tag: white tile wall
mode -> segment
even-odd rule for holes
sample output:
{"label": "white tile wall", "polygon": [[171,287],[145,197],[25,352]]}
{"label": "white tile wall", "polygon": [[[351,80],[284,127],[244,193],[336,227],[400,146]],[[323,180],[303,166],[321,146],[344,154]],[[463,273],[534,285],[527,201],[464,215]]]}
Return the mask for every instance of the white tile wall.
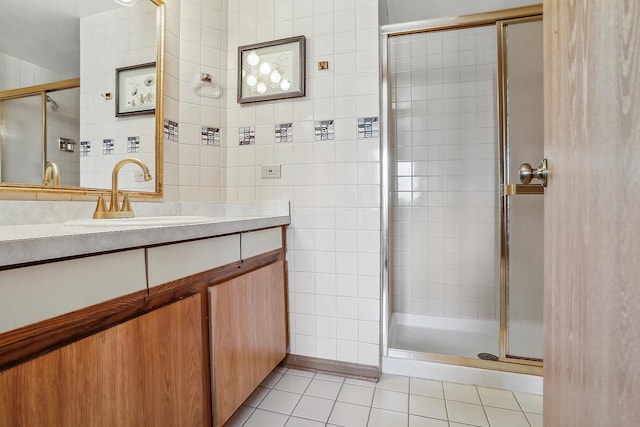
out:
{"label": "white tile wall", "polygon": [[[228,21],[227,77],[225,87],[226,133],[229,137],[224,140],[226,167],[223,178],[222,199],[230,200],[291,199],[292,223],[287,233],[290,297],[291,353],[375,365],[379,365],[379,225],[380,221],[379,170],[379,140],[357,140],[357,117],[379,116],[378,95],[378,66],[377,1],[262,0],[255,1],[229,2]],[[306,97],[302,98],[239,106],[236,101],[237,46],[302,34],[307,37]],[[335,141],[314,142],[314,120],[335,119]],[[274,123],[293,122],[294,142],[274,144]],[[256,125],[256,145],[239,147],[235,137],[240,127]],[[260,165],[282,164],[282,179],[263,180],[260,176]],[[329,62],[329,70],[317,71],[315,65],[320,60]]]}
{"label": "white tile wall", "polygon": [[[115,69],[155,61],[156,57],[156,7],[151,3],[143,2],[133,7],[116,9],[82,18],[80,22],[80,46],[81,52],[80,77],[82,81],[80,100],[80,139],[91,141],[91,156],[80,158],[80,171],[90,171],[80,173],[81,185],[87,187],[111,188],[111,172],[115,163],[124,158],[132,157],[132,153],[127,153],[127,137],[140,136],[140,152],[134,155],[149,166],[152,177],[156,177],[155,164],[155,121],[153,116],[115,117],[115,100],[116,88]],[[130,167],[120,173],[119,188],[124,189],[134,189],[146,191],[155,191],[155,181],[135,182],[135,167]],[[103,139],[114,139],[115,155],[103,155]],[[101,95],[107,92],[112,93],[113,99],[107,100]]]}
{"label": "white tile wall", "polygon": [[0,91],[7,90],[36,85],[72,78],[77,76],[71,76],[61,72],[48,69],[36,64],[30,63],[2,52],[0,52]]}
{"label": "white tile wall", "polygon": [[392,38],[390,50],[393,112],[392,116],[395,144],[392,149],[391,231],[392,235],[391,286],[394,312],[489,319],[498,319],[498,285],[497,158],[498,154],[495,107],[496,79],[495,27],[479,28],[421,34]]}

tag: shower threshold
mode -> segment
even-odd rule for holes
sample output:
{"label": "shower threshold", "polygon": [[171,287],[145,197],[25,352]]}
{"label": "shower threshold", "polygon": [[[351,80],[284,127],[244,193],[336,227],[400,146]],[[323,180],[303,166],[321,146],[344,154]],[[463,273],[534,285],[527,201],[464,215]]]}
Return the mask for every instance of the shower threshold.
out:
{"label": "shower threshold", "polygon": [[486,320],[420,315],[414,315],[403,313],[393,313],[389,335],[389,347],[394,349],[407,351],[477,359],[479,353],[499,354],[499,334],[500,328],[498,320]]}

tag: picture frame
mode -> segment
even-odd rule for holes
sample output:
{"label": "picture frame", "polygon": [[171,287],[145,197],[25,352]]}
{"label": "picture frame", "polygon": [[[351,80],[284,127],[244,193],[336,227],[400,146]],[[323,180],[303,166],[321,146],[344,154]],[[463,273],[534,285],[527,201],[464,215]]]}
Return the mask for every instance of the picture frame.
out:
{"label": "picture frame", "polygon": [[157,82],[156,67],[156,62],[152,62],[142,64],[118,68],[116,70],[116,109],[115,113],[116,117],[150,114],[154,114],[156,107]]}
{"label": "picture frame", "polygon": [[304,97],[306,92],[305,77],[305,48],[306,40],[305,35],[292,37],[238,47],[238,68],[237,100],[238,104],[299,97]]}

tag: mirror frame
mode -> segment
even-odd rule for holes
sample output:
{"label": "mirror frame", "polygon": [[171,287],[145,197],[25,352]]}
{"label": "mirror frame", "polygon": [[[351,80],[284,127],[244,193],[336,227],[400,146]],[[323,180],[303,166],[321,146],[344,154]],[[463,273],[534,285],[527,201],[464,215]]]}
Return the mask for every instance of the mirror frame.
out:
{"label": "mirror frame", "polygon": [[[155,157],[156,167],[155,177],[156,183],[154,192],[127,191],[130,197],[141,198],[163,198],[163,149],[164,127],[164,72],[165,50],[165,4],[163,0],[148,0],[157,6],[156,21],[156,83],[155,138],[156,153]],[[7,199],[7,194],[25,193],[37,196],[38,194],[55,195],[87,196],[103,194],[109,192],[109,188],[95,188],[64,186],[49,187],[44,185],[0,183],[0,199]],[[0,91],[0,100],[13,99],[33,95],[38,95],[50,91],[78,87],[80,83],[80,78],[66,80],[23,88]],[[43,113],[43,132],[46,136],[46,123]],[[43,145],[46,139],[43,136]]]}

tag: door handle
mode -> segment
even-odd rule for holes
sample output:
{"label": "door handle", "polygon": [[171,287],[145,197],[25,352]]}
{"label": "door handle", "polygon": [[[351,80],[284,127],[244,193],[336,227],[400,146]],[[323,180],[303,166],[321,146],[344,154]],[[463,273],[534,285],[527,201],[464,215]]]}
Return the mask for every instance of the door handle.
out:
{"label": "door handle", "polygon": [[542,185],[534,184],[507,184],[503,186],[502,185],[500,195],[510,196],[521,195],[544,195],[544,188]]}
{"label": "door handle", "polygon": [[529,184],[533,178],[538,179],[543,187],[546,187],[547,183],[547,177],[548,173],[547,164],[547,159],[543,159],[541,164],[535,169],[528,163],[524,163],[520,166],[519,171],[519,179],[522,184]]}

